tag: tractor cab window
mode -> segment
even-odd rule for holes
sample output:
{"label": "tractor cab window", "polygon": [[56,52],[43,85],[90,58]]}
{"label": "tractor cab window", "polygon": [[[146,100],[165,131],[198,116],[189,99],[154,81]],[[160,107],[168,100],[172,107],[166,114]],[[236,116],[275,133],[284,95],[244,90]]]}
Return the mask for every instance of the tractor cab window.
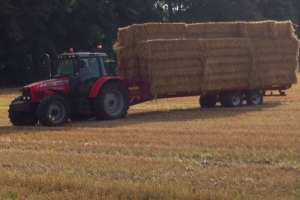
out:
{"label": "tractor cab window", "polygon": [[80,61],[80,79],[82,82],[87,80],[91,80],[93,81],[100,77],[101,75],[100,71],[99,64],[96,58],[82,58]]}
{"label": "tractor cab window", "polygon": [[64,76],[66,75],[71,77],[72,78],[74,77],[74,73],[73,60],[71,59],[61,59],[63,60],[59,60],[58,64],[57,75],[55,76]]}
{"label": "tractor cab window", "polygon": [[102,71],[99,64],[99,60],[96,58],[80,58],[79,63],[79,78],[80,82],[79,89],[79,94],[83,97],[85,98],[88,97],[90,90],[90,89],[93,84],[99,77],[103,75]]}

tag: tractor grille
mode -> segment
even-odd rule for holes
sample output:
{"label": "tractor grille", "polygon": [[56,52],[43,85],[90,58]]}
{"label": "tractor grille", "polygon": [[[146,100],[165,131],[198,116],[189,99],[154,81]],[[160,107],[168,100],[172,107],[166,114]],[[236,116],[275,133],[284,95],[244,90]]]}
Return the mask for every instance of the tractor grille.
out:
{"label": "tractor grille", "polygon": [[30,88],[23,88],[22,91],[22,96],[23,100],[30,100],[31,98],[31,92]]}

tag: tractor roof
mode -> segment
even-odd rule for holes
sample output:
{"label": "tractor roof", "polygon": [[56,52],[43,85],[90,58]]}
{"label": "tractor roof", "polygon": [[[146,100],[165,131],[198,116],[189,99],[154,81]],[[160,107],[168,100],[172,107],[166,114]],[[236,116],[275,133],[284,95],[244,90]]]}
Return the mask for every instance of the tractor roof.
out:
{"label": "tractor roof", "polygon": [[76,58],[85,57],[105,57],[108,55],[105,53],[98,53],[82,52],[75,52],[73,53],[65,53],[58,55],[58,58],[73,58],[71,57],[75,58],[76,56]]}

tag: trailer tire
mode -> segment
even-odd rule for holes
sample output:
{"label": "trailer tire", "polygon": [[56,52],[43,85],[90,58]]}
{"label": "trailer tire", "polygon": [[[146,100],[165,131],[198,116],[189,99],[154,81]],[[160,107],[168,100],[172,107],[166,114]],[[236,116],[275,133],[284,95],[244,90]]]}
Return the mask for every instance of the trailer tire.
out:
{"label": "trailer tire", "polygon": [[204,108],[210,108],[215,107],[216,103],[216,96],[214,95],[201,95],[199,101],[201,107]]}
{"label": "trailer tire", "polygon": [[247,105],[259,105],[263,103],[263,97],[262,93],[258,90],[251,90],[253,91],[249,91],[246,95],[246,99]]}
{"label": "trailer tire", "polygon": [[67,100],[61,96],[59,95],[53,95],[45,98],[41,101],[38,107],[37,114],[40,123],[44,126],[60,126],[66,124],[69,118],[70,114],[70,106]]}
{"label": "trailer tire", "polygon": [[243,97],[241,93],[237,92],[230,92],[227,97],[227,99],[226,103],[228,107],[240,107],[242,105],[243,101]]}
{"label": "trailer tire", "polygon": [[15,126],[33,126],[37,124],[38,123],[38,119],[35,111],[34,110],[30,112],[16,112],[11,109],[11,105],[15,102],[22,99],[22,97],[20,96],[13,100],[9,106],[8,115],[9,118],[11,123]]}
{"label": "trailer tire", "polygon": [[128,93],[124,86],[121,83],[117,82],[108,82],[108,83],[104,85],[93,102],[93,108],[95,116],[97,120],[112,120],[122,118],[126,115],[129,108],[129,98]]}

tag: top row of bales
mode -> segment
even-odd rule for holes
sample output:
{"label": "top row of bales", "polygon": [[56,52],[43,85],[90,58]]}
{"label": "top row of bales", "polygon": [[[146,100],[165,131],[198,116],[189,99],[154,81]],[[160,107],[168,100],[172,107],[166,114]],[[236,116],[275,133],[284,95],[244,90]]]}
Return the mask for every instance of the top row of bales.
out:
{"label": "top row of bales", "polygon": [[194,24],[176,23],[155,23],[139,24],[135,24],[131,26],[119,29],[116,42],[113,48],[117,51],[121,48],[126,46],[130,46],[138,43],[142,41],[152,40],[157,39],[176,39],[180,38],[189,39],[206,39],[229,38],[267,38],[272,39],[281,38],[285,38],[289,37],[291,39],[296,38],[293,28],[290,21],[284,21],[280,22],[276,21],[262,21],[258,22],[236,22],[214,23],[198,23]]}

